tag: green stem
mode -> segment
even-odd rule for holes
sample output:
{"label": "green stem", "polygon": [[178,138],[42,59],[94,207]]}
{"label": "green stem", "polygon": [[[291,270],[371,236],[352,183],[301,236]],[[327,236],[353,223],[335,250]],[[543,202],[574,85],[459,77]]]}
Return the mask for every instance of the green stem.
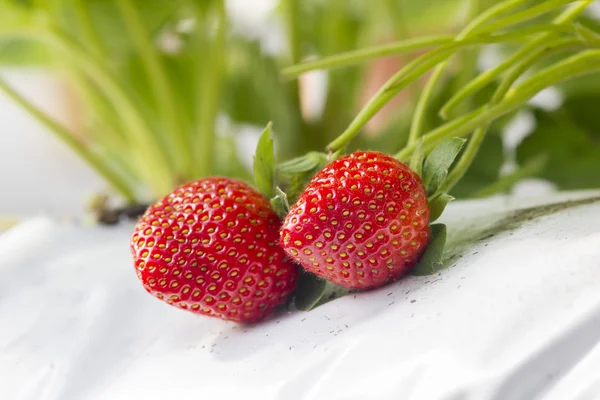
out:
{"label": "green stem", "polygon": [[453,42],[453,36],[449,35],[436,35],[404,40],[396,42],[343,53],[332,56],[305,62],[287,67],[282,69],[282,74],[288,78],[292,78],[313,70],[338,68],[357,64],[377,58],[384,57],[390,55],[405,53],[440,45],[448,44]]}
{"label": "green stem", "polygon": [[[540,47],[543,51],[546,46],[545,42],[553,40],[553,35],[549,33],[542,35],[522,48],[526,50],[523,54],[524,59],[516,64],[513,69],[500,84],[489,103],[488,107],[492,107],[500,103],[506,94],[512,86],[524,72],[528,70],[545,52],[539,52]],[[440,189],[443,192],[448,192],[460,181],[471,165],[478,152],[491,122],[479,127],[475,130],[465,149],[463,154],[453,170],[450,173]],[[564,24],[569,22],[585,9],[586,3],[583,7],[579,4],[569,8],[553,21],[554,24]],[[552,73],[553,67],[545,69],[546,73]],[[562,64],[568,67],[569,62]]]}
{"label": "green stem", "polygon": [[[423,141],[427,149],[431,149],[445,139],[456,136],[460,137],[483,125],[490,123],[494,120],[516,109],[526,103],[534,96],[545,88],[575,77],[600,71],[600,50],[589,50],[566,59],[533,75],[517,87],[509,91],[503,101],[496,105],[487,109],[483,108],[478,109],[466,115],[444,124],[423,136]],[[394,157],[400,160],[407,160],[417,145],[410,145],[398,152]]]}
{"label": "green stem", "polygon": [[0,78],[0,89],[16,103],[33,117],[41,123],[83,159],[103,177],[130,203],[134,203],[136,198],[128,183],[118,174],[110,166],[103,158],[98,157],[78,140],[67,129],[60,125],[38,109]]}
{"label": "green stem", "polygon": [[[498,40],[500,36],[504,39],[508,38],[519,38],[522,40],[523,32],[533,33],[534,32],[539,33],[542,26],[537,26],[494,37],[490,37],[480,38],[481,37],[467,38],[461,42],[454,42],[436,49],[412,61],[390,78],[366,104],[344,132],[327,146],[328,152],[335,152],[344,148],[350,140],[356,136],[364,125],[392,98],[408,85],[416,80],[434,66],[445,60],[460,49],[469,46],[481,44],[488,44],[492,40]],[[575,28],[551,25],[543,25],[543,31],[562,29],[567,29],[572,30]]]}
{"label": "green stem", "polygon": [[[506,41],[513,39],[517,40],[522,39],[524,35],[538,33],[544,29],[549,29],[548,25],[539,25],[521,29],[516,32],[511,32],[495,35],[475,33],[467,39],[459,40],[453,36],[449,35],[444,35],[426,36],[417,38],[413,38],[378,46],[373,46],[363,49],[355,50],[294,65],[282,69],[282,75],[288,78],[292,78],[313,70],[330,69],[345,67],[357,64],[374,59],[396,54],[401,54],[443,45],[456,45],[460,47],[461,44],[468,45],[479,43],[494,43]],[[476,18],[476,21],[482,21],[482,16],[487,18],[488,14],[487,12]],[[505,7],[493,7],[497,14],[498,9],[504,11]],[[512,1],[519,4],[525,0]],[[491,18],[497,15],[492,13]]]}
{"label": "green stem", "polygon": [[[423,130],[426,117],[427,107],[431,100],[435,88],[444,74],[449,63],[449,59],[436,67],[426,84],[416,106],[407,142],[408,144],[412,144],[416,143]],[[469,25],[457,35],[456,40],[459,41],[465,39],[474,30],[482,24],[486,23],[488,19],[493,17],[496,14],[490,14],[485,18],[479,18],[479,25]],[[479,0],[471,0],[469,3],[468,19],[475,17],[478,12]]]}
{"label": "green stem", "polygon": [[[582,44],[581,40],[574,38],[561,39],[554,42],[547,43],[542,47],[533,50],[530,46],[524,46],[509,57],[497,66],[480,74],[452,97],[447,102],[441,109],[440,114],[445,118],[453,113],[455,109],[461,102],[486,86],[503,73],[512,68],[517,64],[521,63],[530,65],[535,62],[540,58],[550,53],[558,52],[576,45]],[[533,61],[525,63],[522,62],[530,59]]]}
{"label": "green stem", "polygon": [[[217,26],[213,42],[208,42],[210,35],[206,34],[205,38],[201,38],[202,31],[198,28],[196,40],[198,44],[206,46],[205,51],[197,51],[195,59],[197,70],[202,72],[197,81],[196,94],[197,134],[193,145],[196,150],[195,165],[195,177],[212,175],[214,161],[215,141],[215,124],[218,112],[220,87],[223,73],[223,50],[226,32],[226,23],[225,6],[222,0],[216,2],[217,14]],[[197,22],[210,18],[210,13],[205,17],[197,10]]]}
{"label": "green stem", "polygon": [[188,139],[185,131],[181,124],[176,107],[176,103],[168,77],[155,46],[138,15],[138,11],[131,0],[116,0],[118,6],[134,43],[139,50],[141,57],[149,79],[148,83],[152,90],[164,123],[167,137],[173,137],[172,141],[166,143],[174,143],[175,161],[180,164],[180,168],[186,177],[190,177],[192,173],[192,156]]}
{"label": "green stem", "polygon": [[[442,108],[441,113],[443,117],[449,115],[457,105],[464,99],[485,86],[502,73],[521,61],[521,66],[529,66],[527,59],[531,58],[531,62],[538,60],[532,54],[544,55],[539,49],[544,42],[552,38],[553,33],[547,33],[542,35],[523,47],[495,68],[485,72],[472,81],[461,91],[453,96]],[[552,22],[556,25],[563,25],[568,23],[578,16],[592,1],[588,0],[571,7],[564,12]],[[565,40],[555,42],[553,46],[557,52],[569,46],[569,42],[572,41],[578,42],[574,39],[563,39]],[[575,32],[580,32],[581,28],[577,25],[574,25]],[[504,85],[511,84],[515,81],[505,80]],[[515,69],[516,72],[523,67]]]}
{"label": "green stem", "polygon": [[82,0],[75,0],[73,7],[77,15],[78,21],[83,33],[83,37],[86,43],[92,50],[95,56],[100,57],[105,57],[107,53],[105,46],[98,33],[97,30],[95,30],[87,8],[86,1]]}
{"label": "green stem", "polygon": [[283,0],[282,4],[283,8],[287,31],[287,36],[291,61],[292,64],[297,64],[301,58],[301,38],[300,25],[297,23],[300,16],[300,4],[299,0]]}
{"label": "green stem", "polygon": [[57,32],[48,33],[40,35],[38,39],[56,48],[65,54],[77,67],[82,69],[97,85],[113,103],[114,107],[120,111],[120,115],[131,136],[130,140],[134,142],[144,162],[144,173],[150,182],[154,184],[157,195],[167,194],[173,187],[173,179],[170,166],[160,140],[155,132],[151,130],[141,116],[141,112],[136,108],[132,100],[102,63],[89,56],[84,50],[80,48],[65,36]]}
{"label": "green stem", "polygon": [[509,26],[524,22],[554,10],[560,7],[580,0],[545,0],[543,3],[518,13],[508,16],[486,26],[482,29],[477,31],[481,33],[493,32],[499,29],[504,29]]}

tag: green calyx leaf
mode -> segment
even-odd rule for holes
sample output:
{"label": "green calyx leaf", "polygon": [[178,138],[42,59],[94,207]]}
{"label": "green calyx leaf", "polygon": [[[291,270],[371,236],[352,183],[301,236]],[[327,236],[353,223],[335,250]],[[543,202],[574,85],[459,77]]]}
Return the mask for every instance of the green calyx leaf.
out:
{"label": "green calyx leaf", "polygon": [[454,197],[446,193],[439,193],[429,200],[430,217],[429,218],[430,223],[436,221],[440,217],[448,203],[449,203],[455,199]]}
{"label": "green calyx leaf", "polygon": [[461,138],[452,138],[443,142],[434,149],[433,150],[426,159],[424,163],[422,177],[428,196],[434,195],[446,178],[449,170],[460,151],[465,143],[465,139]]}
{"label": "green calyx leaf", "polygon": [[275,168],[274,155],[274,148],[271,130],[272,123],[269,123],[261,135],[258,142],[254,158],[254,163],[253,167],[254,173],[254,177],[256,185],[259,190],[265,197],[270,198],[274,197],[274,172]]}
{"label": "green calyx leaf", "polygon": [[350,290],[333,284],[306,271],[302,270],[300,274],[298,285],[294,294],[294,302],[295,308],[301,311],[308,311],[316,307],[334,299],[348,294]]}
{"label": "green calyx leaf", "polygon": [[270,201],[273,208],[279,217],[282,219],[286,216],[288,212],[290,207],[288,201],[287,194],[284,192],[277,186],[275,189],[276,195]]}
{"label": "green calyx leaf", "polygon": [[290,174],[310,171],[319,167],[323,166],[327,161],[327,155],[323,153],[314,151],[308,153],[304,155],[287,161],[279,164],[278,167],[279,171]]}
{"label": "green calyx leaf", "polygon": [[447,235],[447,229],[445,224],[434,224],[430,226],[430,233],[431,237],[429,245],[414,269],[412,274],[419,276],[431,275],[443,268],[443,258]]}
{"label": "green calyx leaf", "polygon": [[422,176],[422,173],[424,158],[423,140],[422,137],[419,141],[418,145],[412,155],[409,166],[415,172],[420,176]]}

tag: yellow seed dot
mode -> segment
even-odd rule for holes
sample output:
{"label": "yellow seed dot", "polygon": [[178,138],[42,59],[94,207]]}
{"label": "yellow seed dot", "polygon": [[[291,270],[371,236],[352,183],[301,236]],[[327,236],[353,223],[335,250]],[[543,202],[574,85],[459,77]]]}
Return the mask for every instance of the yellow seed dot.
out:
{"label": "yellow seed dot", "polygon": [[311,213],[315,213],[317,210],[317,208],[315,207],[312,208],[308,211]]}
{"label": "yellow seed dot", "polygon": [[[321,220],[326,220],[326,216],[324,215],[322,215],[318,218]],[[299,226],[296,227],[299,228]]]}
{"label": "yellow seed dot", "polygon": [[343,216],[347,216],[351,213],[347,210],[346,210],[342,213]]}
{"label": "yellow seed dot", "polygon": [[312,254],[312,251],[310,249],[306,249],[305,248],[304,253],[308,255]]}
{"label": "yellow seed dot", "polygon": [[356,233],[355,236],[355,238],[360,239],[364,236],[363,235],[359,233]]}
{"label": "yellow seed dot", "polygon": [[174,281],[173,283],[172,281],[171,287],[175,288],[176,287],[179,285],[178,282]]}
{"label": "yellow seed dot", "polygon": [[330,257],[328,257],[325,259],[327,263],[333,263],[333,259]]}
{"label": "yellow seed dot", "polygon": [[299,246],[303,245],[301,244],[303,243],[299,240],[295,240],[297,241],[294,241],[294,245]]}
{"label": "yellow seed dot", "polygon": [[331,247],[332,250],[336,250],[338,249],[338,245],[334,244],[332,244]]}
{"label": "yellow seed dot", "polygon": [[361,203],[361,201],[360,200],[356,200],[352,203],[355,205],[360,205]]}
{"label": "yellow seed dot", "polygon": [[308,234],[304,237],[308,240],[312,240],[313,238],[313,236],[309,234]]}
{"label": "yellow seed dot", "polygon": [[340,234],[339,233],[337,237],[339,240],[343,240],[345,238],[345,234],[341,233]]}
{"label": "yellow seed dot", "polygon": [[330,232],[325,232],[324,235],[325,237],[330,238],[332,236]]}
{"label": "yellow seed dot", "polygon": [[348,201],[348,197],[346,196],[345,195],[342,199],[342,202],[347,202]]}
{"label": "yellow seed dot", "polygon": [[364,229],[367,230],[371,230],[371,226],[369,224],[365,224],[367,225],[364,225]]}
{"label": "yellow seed dot", "polygon": [[365,254],[364,251],[360,250],[356,253],[360,256],[363,256]]}
{"label": "yellow seed dot", "polygon": [[363,213],[359,213],[358,216],[360,219],[364,219],[365,218],[365,214]]}
{"label": "yellow seed dot", "polygon": [[325,245],[321,242],[316,242],[315,244],[317,248],[321,248]]}
{"label": "yellow seed dot", "polygon": [[367,249],[368,248],[372,248],[373,247],[373,243],[369,243],[371,242],[367,243],[366,244]]}
{"label": "yellow seed dot", "polygon": [[332,222],[331,220],[331,225],[335,226],[338,225],[338,221],[337,220],[333,220]]}

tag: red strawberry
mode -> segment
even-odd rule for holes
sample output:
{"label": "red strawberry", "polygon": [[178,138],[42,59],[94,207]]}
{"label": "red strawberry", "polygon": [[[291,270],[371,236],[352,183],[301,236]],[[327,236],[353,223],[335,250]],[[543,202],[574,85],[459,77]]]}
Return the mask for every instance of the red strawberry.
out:
{"label": "red strawberry", "polygon": [[183,185],[148,209],[137,225],[131,239],[131,245],[138,276],[147,291],[162,300],[186,310],[237,322],[253,322],[265,317],[291,293],[297,283],[298,269],[287,257],[277,242],[280,222],[266,198],[245,183],[227,178],[208,178]]}
{"label": "red strawberry", "polygon": [[355,152],[332,162],[314,176],[298,200],[290,209],[281,230],[281,244],[284,249],[307,270],[340,286],[355,289],[365,289],[374,288],[401,277],[416,263],[428,245],[429,237],[429,212],[425,188],[419,176],[404,164],[387,155],[377,152]]}

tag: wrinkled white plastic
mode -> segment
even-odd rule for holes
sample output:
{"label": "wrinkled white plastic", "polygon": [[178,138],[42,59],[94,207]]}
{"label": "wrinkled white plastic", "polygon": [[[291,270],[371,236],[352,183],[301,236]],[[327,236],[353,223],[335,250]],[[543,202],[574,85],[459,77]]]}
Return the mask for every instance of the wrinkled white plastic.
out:
{"label": "wrinkled white plastic", "polygon": [[[257,326],[246,327],[194,315],[168,306],[146,294],[134,274],[128,247],[131,224],[112,228],[88,228],[41,218],[29,221],[0,236],[0,399],[20,400],[165,399],[373,399],[446,400],[470,399],[579,400],[600,399],[600,202],[592,202],[531,220],[472,243],[437,276],[411,277],[378,290],[338,299],[310,312],[279,315]],[[452,204],[444,217],[452,237],[496,226],[514,209],[536,205],[542,201],[493,200]],[[600,192],[570,195],[574,197],[600,196]],[[564,196],[542,200],[547,203],[564,200]]]}

